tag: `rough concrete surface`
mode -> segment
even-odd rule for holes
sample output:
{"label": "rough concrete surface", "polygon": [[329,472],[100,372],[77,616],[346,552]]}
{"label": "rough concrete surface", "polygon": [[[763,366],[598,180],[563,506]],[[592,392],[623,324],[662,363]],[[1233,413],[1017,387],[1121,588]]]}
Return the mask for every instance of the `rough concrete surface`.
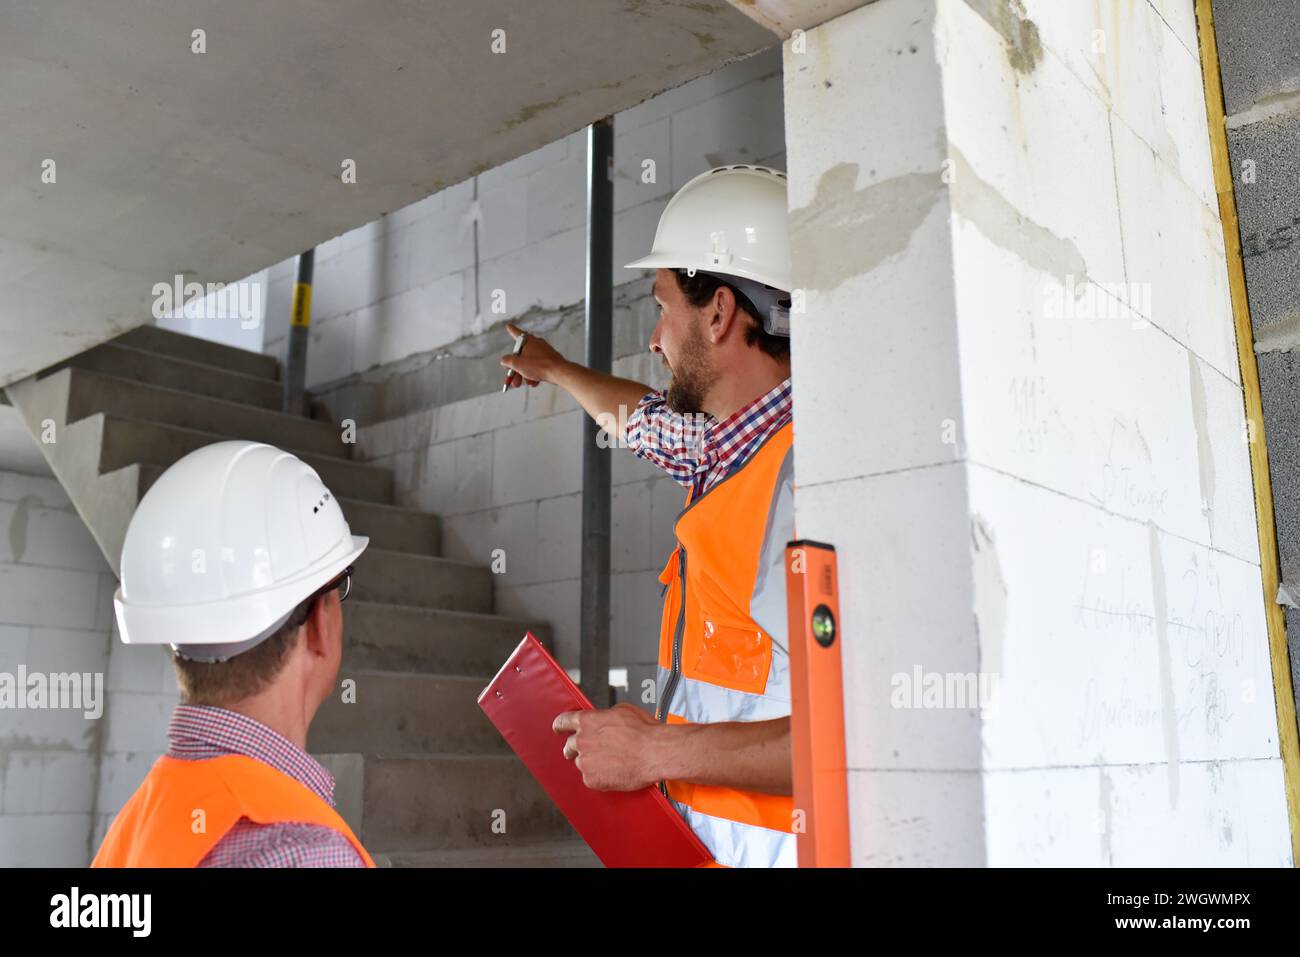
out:
{"label": "rough concrete surface", "polygon": [[[1229,130],[1229,148],[1232,162],[1252,323],[1256,339],[1267,341],[1285,337],[1289,348],[1300,344],[1300,114]],[[1255,182],[1242,180],[1251,173]]]}
{"label": "rough concrete surface", "polygon": [[1295,597],[1300,601],[1300,352],[1275,352],[1258,355],[1258,360],[1263,396],[1264,424],[1273,489],[1275,518],[1284,579],[1297,587]]}
{"label": "rough concrete surface", "polygon": [[1229,117],[1253,107],[1265,100],[1300,92],[1300,3],[1286,0],[1213,0],[1213,10],[1225,101],[1226,113]]}

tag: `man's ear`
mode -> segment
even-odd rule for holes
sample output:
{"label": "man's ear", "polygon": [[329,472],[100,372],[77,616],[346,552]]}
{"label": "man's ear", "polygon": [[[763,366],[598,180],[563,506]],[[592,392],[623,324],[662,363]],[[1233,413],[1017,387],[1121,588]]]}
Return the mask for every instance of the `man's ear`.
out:
{"label": "man's ear", "polygon": [[711,306],[711,313],[708,321],[712,341],[717,343],[723,340],[736,320],[737,311],[735,297],[731,289],[723,284],[715,290]]}
{"label": "man's ear", "polygon": [[304,623],[304,632],[301,640],[305,642],[307,651],[311,654],[322,657],[326,656],[329,650],[326,641],[326,637],[328,633],[328,607],[330,599],[337,593],[332,591],[318,597],[313,603],[308,616]]}

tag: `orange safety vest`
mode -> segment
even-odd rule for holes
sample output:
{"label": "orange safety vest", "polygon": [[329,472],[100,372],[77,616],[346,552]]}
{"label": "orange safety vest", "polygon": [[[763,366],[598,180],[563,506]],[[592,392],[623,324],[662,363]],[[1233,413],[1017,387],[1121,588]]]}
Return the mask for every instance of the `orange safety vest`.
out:
{"label": "orange safety vest", "polygon": [[[347,838],[369,868],[376,865],[341,817],[321,798],[301,782],[259,760],[235,753],[211,759],[187,760],[161,756],[143,782],[114,819],[91,867],[196,867],[242,817],[260,824],[297,823],[320,825],[334,829]],[[203,823],[202,831],[195,833],[196,820]]]}
{"label": "orange safety vest", "polygon": [[[690,495],[674,526],[678,544],[658,578],[666,586],[659,645],[658,719],[672,724],[767,720],[791,715],[784,558],[785,543],[793,539],[793,426],[789,422],[771,435],[741,467],[692,502]],[[730,866],[796,866],[792,797],[668,780],[663,790],[721,865]]]}

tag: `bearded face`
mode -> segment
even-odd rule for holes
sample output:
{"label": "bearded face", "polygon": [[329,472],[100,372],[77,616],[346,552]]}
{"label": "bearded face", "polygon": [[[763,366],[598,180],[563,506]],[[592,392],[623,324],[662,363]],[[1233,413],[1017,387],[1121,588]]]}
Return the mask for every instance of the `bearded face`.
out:
{"label": "bearded face", "polygon": [[703,331],[698,323],[691,323],[688,336],[674,362],[670,364],[672,378],[666,393],[666,403],[671,410],[679,414],[702,414],[705,396],[714,376]]}

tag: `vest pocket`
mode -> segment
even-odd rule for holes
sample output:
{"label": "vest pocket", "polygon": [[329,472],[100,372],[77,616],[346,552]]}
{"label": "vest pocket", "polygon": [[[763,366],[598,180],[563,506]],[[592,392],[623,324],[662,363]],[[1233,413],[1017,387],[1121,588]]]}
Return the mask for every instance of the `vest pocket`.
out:
{"label": "vest pocket", "polygon": [[763,694],[771,664],[772,651],[771,640],[752,622],[727,621],[704,609],[702,617],[700,639],[700,651],[690,676],[704,679],[740,691],[753,694]]}

